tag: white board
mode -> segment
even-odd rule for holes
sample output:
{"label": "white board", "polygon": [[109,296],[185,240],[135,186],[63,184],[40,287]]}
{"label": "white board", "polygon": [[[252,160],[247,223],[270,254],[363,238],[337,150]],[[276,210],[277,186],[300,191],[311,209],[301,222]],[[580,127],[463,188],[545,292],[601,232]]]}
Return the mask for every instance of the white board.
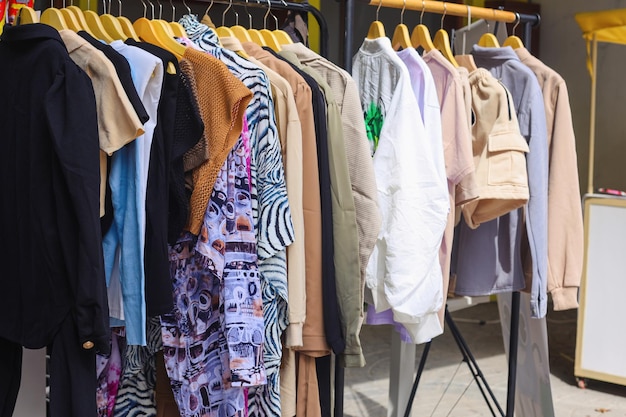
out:
{"label": "white board", "polygon": [[580,296],[575,368],[575,375],[618,384],[626,385],[626,333],[624,323],[626,310],[626,198],[608,197],[592,195],[585,198],[585,258]]}

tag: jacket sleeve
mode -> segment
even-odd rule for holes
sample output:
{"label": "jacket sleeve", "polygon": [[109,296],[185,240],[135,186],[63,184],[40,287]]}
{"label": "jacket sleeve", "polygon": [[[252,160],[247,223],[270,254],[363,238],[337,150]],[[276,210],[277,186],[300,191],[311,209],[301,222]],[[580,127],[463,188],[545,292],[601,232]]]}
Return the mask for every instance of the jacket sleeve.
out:
{"label": "jacket sleeve", "polygon": [[72,245],[78,249],[71,257],[73,264],[68,267],[70,274],[68,278],[74,297],[73,313],[77,324],[78,337],[81,344],[90,341],[94,343],[97,350],[104,353],[109,351],[108,307],[105,282],[99,216],[99,146],[95,98],[91,82],[87,75],[75,65],[68,61],[64,69],[57,74],[54,84],[46,93],[46,117],[68,190],[76,219],[77,234],[66,238],[78,240]]}
{"label": "jacket sleeve", "polygon": [[527,156],[527,167],[530,196],[525,213],[527,234],[532,263],[531,316],[535,318],[544,317],[547,312],[548,248],[548,137],[543,99],[538,83],[533,78],[534,84],[528,87],[532,91],[529,97],[528,118],[530,123],[529,138],[529,147],[530,151]]}
{"label": "jacket sleeve", "polygon": [[548,202],[548,290],[552,296],[554,311],[578,308],[578,292],[583,266],[583,224],[575,139],[567,87],[562,80],[555,89],[553,95],[554,116],[550,149],[549,193]]}

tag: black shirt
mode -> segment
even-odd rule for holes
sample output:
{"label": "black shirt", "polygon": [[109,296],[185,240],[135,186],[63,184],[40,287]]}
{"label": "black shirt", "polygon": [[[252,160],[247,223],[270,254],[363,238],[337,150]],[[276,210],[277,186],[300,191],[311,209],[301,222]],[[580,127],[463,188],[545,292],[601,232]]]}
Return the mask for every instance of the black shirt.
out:
{"label": "black shirt", "polygon": [[[147,183],[146,200],[146,229],[144,257],[146,305],[148,317],[164,314],[171,312],[173,307],[172,283],[169,272],[169,260],[167,243],[168,227],[168,207],[169,197],[168,189],[172,147],[174,132],[174,118],[176,107],[180,69],[176,57],[169,52],[155,45],[143,42],[137,42],[129,38],[126,44],[140,48],[162,59],[164,71],[162,89],[157,112],[157,123],[155,127],[151,149]],[[167,67],[176,69],[174,73],[169,72]]]}
{"label": "black shirt", "polygon": [[55,29],[42,23],[5,28],[0,41],[0,79],[5,80],[0,98],[0,125],[2,149],[0,153],[0,234],[4,241],[0,256],[4,277],[0,281],[0,337],[30,348],[40,348],[50,343],[69,313],[75,317],[79,342],[93,341],[100,352],[109,352],[109,322],[99,217],[99,144],[95,96],[90,79],[70,58],[64,43]]}

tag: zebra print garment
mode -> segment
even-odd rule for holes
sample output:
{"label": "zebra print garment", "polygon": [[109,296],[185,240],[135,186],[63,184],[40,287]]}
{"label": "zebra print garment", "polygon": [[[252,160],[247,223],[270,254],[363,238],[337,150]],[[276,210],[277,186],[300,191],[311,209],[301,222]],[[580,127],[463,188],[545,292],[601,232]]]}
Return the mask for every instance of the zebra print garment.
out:
{"label": "zebra print garment", "polygon": [[123,356],[122,374],[113,412],[113,417],[156,417],[156,410],[155,390],[156,386],[156,369],[155,356],[156,352],[162,349],[161,326],[159,317],[149,319],[147,326],[147,346],[128,345]]}
{"label": "zebra print garment", "polygon": [[202,49],[224,62],[231,72],[243,82],[253,93],[253,98],[245,112],[249,124],[251,144],[252,207],[258,245],[257,250],[262,283],[264,287],[263,296],[265,331],[264,360],[268,378],[268,385],[260,389],[249,389],[249,416],[280,416],[279,367],[282,355],[282,349],[280,337],[286,326],[287,316],[287,280],[285,248],[294,242],[294,232],[288,203],[280,145],[275,122],[274,108],[267,76],[259,67],[242,58],[238,55],[215,44],[213,32],[207,26],[198,22],[195,16],[185,15],[179,22],[184,28],[191,40]]}

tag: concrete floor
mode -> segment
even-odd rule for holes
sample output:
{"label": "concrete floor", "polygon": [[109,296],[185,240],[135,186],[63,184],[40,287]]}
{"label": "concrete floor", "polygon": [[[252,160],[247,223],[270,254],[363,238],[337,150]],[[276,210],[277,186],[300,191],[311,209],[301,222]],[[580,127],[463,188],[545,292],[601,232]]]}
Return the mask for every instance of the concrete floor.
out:
{"label": "concrete floor", "polygon": [[[561,312],[550,311],[547,317],[550,357],[552,394],[556,417],[626,416],[626,387],[590,380],[586,389],[578,388],[574,374],[574,365],[576,334],[576,310]],[[412,417],[432,416],[437,417],[448,416],[455,417],[492,416],[465,363],[461,362],[461,355],[450,333],[445,333],[433,341],[426,367],[419,386],[412,410]],[[367,362],[367,367],[346,369],[345,376],[344,417],[387,417],[390,356],[392,327],[388,326],[364,326],[361,335],[361,339]],[[506,408],[507,362],[504,352],[497,303],[491,302],[451,313],[502,407]],[[423,347],[417,347],[417,364]],[[540,416],[521,416],[517,417],[544,417]]]}

